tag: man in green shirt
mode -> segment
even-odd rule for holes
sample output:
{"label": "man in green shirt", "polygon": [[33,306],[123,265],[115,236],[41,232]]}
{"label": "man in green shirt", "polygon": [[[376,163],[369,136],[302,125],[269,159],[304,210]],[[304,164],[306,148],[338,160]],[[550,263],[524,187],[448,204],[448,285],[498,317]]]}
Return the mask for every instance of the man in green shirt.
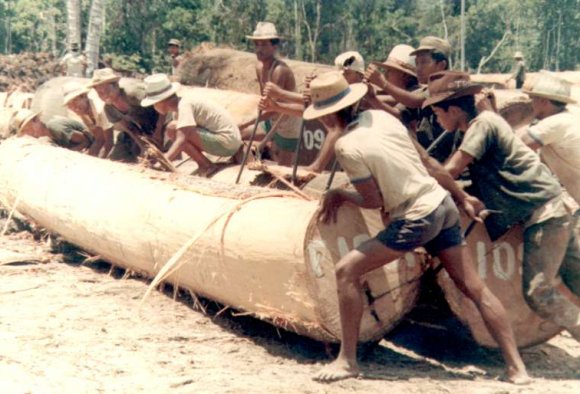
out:
{"label": "man in green shirt", "polygon": [[468,166],[475,194],[489,209],[500,210],[502,214],[490,215],[484,222],[492,240],[497,240],[513,226],[521,223],[524,228],[524,249],[522,278],[525,298],[530,307],[539,315],[568,330],[580,342],[580,309],[558,289],[561,267],[575,271],[567,274],[574,276],[580,275],[580,244],[575,234],[576,219],[572,214],[572,209],[563,197],[559,183],[536,154],[517,137],[507,122],[499,115],[490,111],[477,112],[474,95],[483,87],[471,83],[468,74],[456,72],[443,72],[431,76],[429,83],[430,98],[424,104],[432,107],[441,125],[447,129],[457,129],[464,133],[464,138],[457,152],[452,155],[444,167],[456,178]]}

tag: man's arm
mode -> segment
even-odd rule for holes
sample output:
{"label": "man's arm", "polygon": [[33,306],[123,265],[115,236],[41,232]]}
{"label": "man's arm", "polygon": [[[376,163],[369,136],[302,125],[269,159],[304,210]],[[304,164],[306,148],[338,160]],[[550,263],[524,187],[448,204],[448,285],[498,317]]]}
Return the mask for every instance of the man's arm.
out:
{"label": "man's arm", "polygon": [[542,147],[542,144],[540,143],[530,135],[528,126],[520,129],[515,134],[529,147],[533,150],[535,151]]}
{"label": "man's arm", "polygon": [[363,181],[352,183],[357,191],[350,191],[343,189],[331,189],[323,196],[321,209],[319,213],[319,217],[322,222],[327,224],[332,222],[336,222],[337,218],[337,214],[340,207],[345,202],[349,202],[363,208],[374,209],[383,207],[383,201],[380,191],[373,177]]}
{"label": "man's arm", "polygon": [[103,148],[100,155],[101,158],[107,158],[112,149],[114,145],[113,137],[114,137],[112,128],[107,128],[109,129],[103,130],[104,140]]}
{"label": "man's arm", "polygon": [[[460,174],[471,161],[465,164],[460,169],[458,164],[457,168],[453,167],[453,172],[448,171],[447,166],[443,167],[438,161],[431,157],[419,143],[415,139],[411,138],[418,152],[422,162],[431,176],[436,179],[439,184],[450,193],[456,202],[461,205],[468,215],[474,220],[481,221],[477,214],[485,208],[484,204],[476,198],[466,193],[454,180],[453,174],[457,171],[459,171],[456,176]],[[463,152],[457,151],[452,157],[449,162],[458,154],[467,155]]]}
{"label": "man's arm", "polygon": [[165,156],[167,160],[171,161],[175,159],[184,149],[187,139],[185,134],[182,129],[177,129],[175,141],[172,144]]}
{"label": "man's arm", "polygon": [[309,165],[306,169],[313,172],[320,173],[326,169],[334,153],[334,149],[336,142],[341,135],[341,131],[338,129],[328,128],[324,141],[316,158],[314,162]]}
{"label": "man's arm", "polygon": [[398,87],[388,82],[376,65],[371,64],[365,72],[365,79],[383,89],[386,93],[390,95],[398,102],[409,108],[421,108],[426,97],[418,93],[414,93]]}

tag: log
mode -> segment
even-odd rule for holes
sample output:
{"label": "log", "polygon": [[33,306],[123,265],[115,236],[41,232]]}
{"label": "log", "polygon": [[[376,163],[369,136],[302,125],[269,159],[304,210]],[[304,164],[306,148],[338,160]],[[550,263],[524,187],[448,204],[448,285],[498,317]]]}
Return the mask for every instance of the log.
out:
{"label": "log", "polygon": [[[324,341],[337,341],[340,336],[334,265],[345,252],[369,237],[367,226],[358,209],[348,205],[340,210],[338,225],[327,226],[317,222],[318,201],[308,201],[290,196],[279,196],[279,192],[257,187],[238,186],[194,177],[183,179],[177,174],[166,174],[99,159],[42,143],[32,138],[9,138],[0,145],[0,201],[11,208],[18,199],[18,211],[40,225],[61,235],[64,239],[117,265],[151,276],[155,275],[172,256],[196,234],[202,234],[198,241],[183,257],[185,264],[167,280],[196,293],[269,321],[278,326]],[[396,262],[370,273],[365,279],[375,299],[371,307],[366,305],[361,328],[360,341],[376,340],[395,325],[414,305],[425,264],[412,253]],[[204,229],[218,217],[216,225]]]}
{"label": "log", "polygon": [[[561,331],[560,327],[539,317],[528,306],[523,297],[522,282],[523,229],[519,226],[514,227],[505,235],[495,242],[491,241],[484,226],[478,224],[468,238],[468,247],[476,265],[479,274],[493,293],[498,297],[508,312],[518,346],[523,347],[532,346],[547,341]],[[489,347],[498,347],[489,333],[474,304],[460,293],[446,273],[442,270],[437,279],[453,312],[462,321],[469,327],[474,338],[479,344]],[[463,220],[464,228],[468,221],[464,216]]]}
{"label": "log", "polygon": [[[233,90],[253,94],[260,94],[255,69],[256,61],[256,55],[252,53],[225,48],[209,48],[201,46],[185,54],[178,74],[180,82],[186,85],[208,86],[212,88]],[[336,69],[332,66],[299,61],[283,58],[282,60],[287,63],[294,73],[298,91],[303,90],[305,77],[311,73],[318,74]]]}

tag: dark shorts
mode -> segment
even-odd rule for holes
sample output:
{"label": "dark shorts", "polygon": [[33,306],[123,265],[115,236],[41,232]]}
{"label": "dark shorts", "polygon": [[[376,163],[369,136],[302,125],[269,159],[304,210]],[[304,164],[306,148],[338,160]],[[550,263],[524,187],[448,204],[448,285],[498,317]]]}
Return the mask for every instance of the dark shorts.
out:
{"label": "dark shorts", "polygon": [[391,222],[388,227],[377,235],[376,239],[388,248],[399,251],[410,251],[422,245],[433,256],[446,249],[464,244],[464,239],[461,232],[459,212],[451,197],[447,196],[433,212],[423,218],[415,220],[408,220],[402,219]]}
{"label": "dark shorts", "polygon": [[272,137],[274,142],[281,151],[288,151],[293,152],[296,150],[296,146],[298,143],[298,139],[296,138],[288,138],[284,137],[277,133]]}

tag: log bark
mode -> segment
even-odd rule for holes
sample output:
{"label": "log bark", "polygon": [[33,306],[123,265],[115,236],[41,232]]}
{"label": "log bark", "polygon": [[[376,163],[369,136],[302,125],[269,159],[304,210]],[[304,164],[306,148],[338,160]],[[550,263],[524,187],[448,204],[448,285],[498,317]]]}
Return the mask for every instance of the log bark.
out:
{"label": "log bark", "polygon": [[[206,297],[248,312],[284,328],[324,341],[337,341],[340,336],[335,277],[335,264],[342,255],[369,236],[367,226],[358,209],[348,205],[341,209],[337,225],[325,226],[316,221],[318,202],[278,196],[276,192],[262,188],[243,187],[192,177],[185,182],[173,174],[163,174],[91,157],[41,143],[34,138],[12,138],[0,144],[0,200],[9,208],[18,200],[17,210],[40,225],[60,234],[69,241],[115,264],[152,276],[194,235],[219,216],[220,218],[183,257],[186,263],[169,280]],[[416,255],[410,255],[371,273],[365,278],[376,300],[365,308],[360,335],[361,341],[378,339],[398,322],[414,305],[424,264]]]}

